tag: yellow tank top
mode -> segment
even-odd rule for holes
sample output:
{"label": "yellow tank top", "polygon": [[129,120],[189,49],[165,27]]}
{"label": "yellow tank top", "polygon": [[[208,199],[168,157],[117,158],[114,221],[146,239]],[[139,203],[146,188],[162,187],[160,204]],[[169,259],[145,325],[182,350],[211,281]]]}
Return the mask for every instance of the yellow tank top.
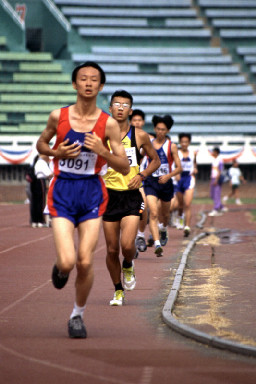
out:
{"label": "yellow tank top", "polygon": [[[123,191],[128,190],[128,183],[135,175],[139,173],[139,165],[141,157],[138,149],[136,145],[135,132],[135,127],[131,126],[126,135],[122,140],[122,143],[125,149],[127,157],[128,157],[130,165],[130,170],[129,174],[125,176],[118,172],[117,172],[110,167],[108,167],[107,173],[103,177],[107,188],[119,191]],[[109,142],[108,143],[109,149],[111,149]]]}

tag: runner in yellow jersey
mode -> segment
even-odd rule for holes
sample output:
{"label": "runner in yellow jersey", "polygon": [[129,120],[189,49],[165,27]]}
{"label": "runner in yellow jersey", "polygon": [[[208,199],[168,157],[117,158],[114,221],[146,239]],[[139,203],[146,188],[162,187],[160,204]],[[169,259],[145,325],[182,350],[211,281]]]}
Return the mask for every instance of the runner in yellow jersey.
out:
{"label": "runner in yellow jersey", "polygon": [[[133,260],[136,254],[135,242],[142,208],[143,199],[139,190],[143,180],[157,169],[160,165],[160,161],[158,156],[150,141],[149,137],[147,133],[134,127],[129,125],[128,117],[132,112],[132,108],[133,98],[129,93],[123,90],[119,90],[112,95],[110,105],[110,112],[117,121],[120,127],[122,143],[125,149],[130,165],[130,173],[125,176],[109,167],[107,173],[104,177],[109,196],[109,200],[107,208],[103,216],[103,224],[107,247],[107,254],[106,261],[109,272],[115,288],[114,298],[110,301],[110,305],[122,305],[124,301],[124,289],[131,290],[135,288],[136,282]],[[140,153],[141,147],[151,160],[147,168],[141,174],[139,171],[139,166],[142,155]],[[124,258],[121,266],[119,255],[120,246]],[[123,271],[123,285],[121,281],[121,271]]]}

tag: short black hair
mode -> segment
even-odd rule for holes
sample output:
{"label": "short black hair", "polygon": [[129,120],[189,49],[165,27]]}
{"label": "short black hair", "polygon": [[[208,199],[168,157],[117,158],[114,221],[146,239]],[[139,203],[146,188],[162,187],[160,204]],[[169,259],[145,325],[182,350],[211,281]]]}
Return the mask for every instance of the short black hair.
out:
{"label": "short black hair", "polygon": [[134,109],[131,115],[129,115],[129,120],[130,120],[135,116],[140,116],[144,121],[145,119],[145,114],[142,110],[138,109]]}
{"label": "short black hair", "polygon": [[191,143],[191,141],[192,137],[190,133],[180,133],[179,136],[179,141],[184,137],[188,138]]}
{"label": "short black hair", "polygon": [[74,68],[73,72],[72,73],[72,82],[76,82],[77,74],[80,69],[86,67],[92,67],[96,69],[100,72],[101,84],[105,84],[106,80],[106,76],[104,70],[95,62],[91,61],[87,61],[83,63]]}
{"label": "short black hair", "polygon": [[219,153],[217,154],[219,155],[220,154],[220,150],[219,147],[214,147],[212,151],[213,152]]}
{"label": "short black hair", "polygon": [[154,115],[152,119],[152,122],[155,128],[158,123],[164,123],[166,126],[168,130],[170,130],[174,122],[174,121],[171,115],[167,115],[163,116]]}
{"label": "short black hair", "polygon": [[133,98],[131,94],[128,92],[124,90],[120,89],[121,90],[117,90],[112,94],[110,104],[111,105],[113,100],[115,97],[119,97],[128,98],[130,100],[131,104],[132,107],[133,102]]}

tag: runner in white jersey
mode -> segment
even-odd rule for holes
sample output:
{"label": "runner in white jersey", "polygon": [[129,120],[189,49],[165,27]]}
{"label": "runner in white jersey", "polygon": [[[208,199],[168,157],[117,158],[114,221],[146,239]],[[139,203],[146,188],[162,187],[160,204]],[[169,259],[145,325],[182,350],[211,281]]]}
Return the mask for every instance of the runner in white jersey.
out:
{"label": "runner in white jersey", "polygon": [[193,151],[189,147],[191,140],[191,135],[187,133],[179,134],[179,138],[180,150],[179,148],[178,153],[181,163],[182,171],[180,180],[178,181],[177,188],[177,197],[179,205],[179,228],[182,229],[183,227],[182,223],[183,219],[182,215],[184,211],[185,218],[184,235],[185,237],[189,236],[191,229],[190,230],[191,214],[191,205],[193,197],[195,184],[195,176],[197,173],[196,157]]}

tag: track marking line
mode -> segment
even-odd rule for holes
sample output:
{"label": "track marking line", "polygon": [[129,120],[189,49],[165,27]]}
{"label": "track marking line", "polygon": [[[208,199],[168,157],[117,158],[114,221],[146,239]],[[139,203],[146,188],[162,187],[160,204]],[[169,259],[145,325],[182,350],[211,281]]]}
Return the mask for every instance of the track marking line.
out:
{"label": "track marking line", "polygon": [[3,254],[18,248],[23,247],[27,245],[29,245],[36,242],[41,241],[53,236],[54,235],[50,234],[49,235],[32,240],[22,243],[19,244],[11,247],[4,250],[0,251],[0,254]]}
{"label": "track marking line", "polygon": [[152,379],[153,369],[153,367],[147,366],[145,366],[143,370],[142,378],[141,379],[140,384],[150,384]]}

